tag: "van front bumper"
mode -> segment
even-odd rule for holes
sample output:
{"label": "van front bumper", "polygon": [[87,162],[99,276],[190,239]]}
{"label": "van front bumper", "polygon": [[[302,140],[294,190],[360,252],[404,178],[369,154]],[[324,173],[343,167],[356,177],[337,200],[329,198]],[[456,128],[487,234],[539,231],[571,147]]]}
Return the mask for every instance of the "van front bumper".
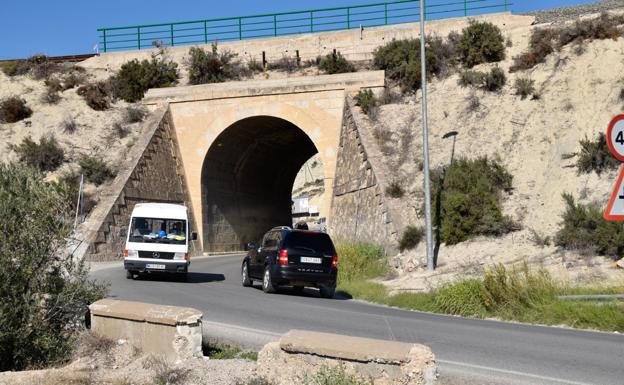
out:
{"label": "van front bumper", "polygon": [[152,261],[141,261],[143,260],[126,259],[124,262],[124,269],[130,271],[142,273],[147,272],[155,272],[178,273],[187,273],[190,262],[182,260],[173,262],[169,261],[165,262],[160,260]]}

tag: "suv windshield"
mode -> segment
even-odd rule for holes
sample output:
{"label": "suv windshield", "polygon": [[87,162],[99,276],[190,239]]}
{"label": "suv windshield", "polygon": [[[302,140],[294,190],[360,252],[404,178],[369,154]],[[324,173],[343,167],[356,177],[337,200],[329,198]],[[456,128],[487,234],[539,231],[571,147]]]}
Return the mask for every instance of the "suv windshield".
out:
{"label": "suv windshield", "polygon": [[329,236],[323,233],[303,232],[293,231],[288,234],[285,241],[285,247],[295,249],[302,249],[309,250],[313,252],[325,255],[335,255],[335,250],[332,242]]}
{"label": "suv windshield", "polygon": [[186,244],[186,221],[179,219],[165,219],[153,218],[133,217],[129,234],[129,242],[157,243],[174,244]]}

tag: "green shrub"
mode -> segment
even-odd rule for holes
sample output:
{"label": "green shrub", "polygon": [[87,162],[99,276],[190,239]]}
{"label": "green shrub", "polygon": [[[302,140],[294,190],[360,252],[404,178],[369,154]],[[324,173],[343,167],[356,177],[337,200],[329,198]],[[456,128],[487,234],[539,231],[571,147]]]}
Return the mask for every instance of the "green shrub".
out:
{"label": "green shrub", "polygon": [[497,62],[505,59],[505,50],[504,39],[499,28],[490,22],[481,22],[471,21],[469,26],[463,29],[457,45],[461,62],[466,66],[470,68],[478,64],[484,63]]}
{"label": "green shrub", "polygon": [[530,38],[528,50],[520,55],[514,57],[514,63],[510,68],[510,72],[534,68],[537,64],[543,63],[549,55],[562,47],[571,43],[575,43],[582,47],[581,45],[584,40],[606,39],[618,39],[622,34],[620,27],[624,22],[622,16],[616,16],[603,13],[598,18],[579,20],[575,24],[556,28],[543,28],[534,30]]}
{"label": "green shrub", "polygon": [[59,71],[62,67],[60,65],[49,60],[47,56],[42,54],[38,54],[30,57],[30,58],[23,60],[19,60],[2,63],[2,71],[8,76],[16,76],[30,74],[33,78],[38,80],[47,78],[54,73]]}
{"label": "green shrub", "polygon": [[519,229],[519,225],[501,212],[500,197],[502,191],[511,187],[513,177],[498,160],[492,160],[486,157],[482,157],[472,160],[461,158],[456,160],[443,172],[432,172],[432,190],[433,194],[432,205],[435,209],[435,223],[440,224],[440,241],[449,244],[456,244],[477,235],[484,235],[497,236]]}
{"label": "green shrub", "polygon": [[[385,70],[388,77],[400,83],[404,90],[415,90],[421,88],[420,39],[407,39],[405,40],[394,40],[382,46],[376,48],[373,53],[374,57],[373,63],[376,68]],[[425,51],[427,64],[427,75],[430,76],[434,75],[439,76],[443,75],[447,69],[456,63],[456,49],[455,51],[456,37],[451,33],[446,41],[439,37],[427,37],[426,42],[430,47]]]}
{"label": "green shrub", "polygon": [[516,95],[519,95],[523,100],[530,95],[535,93],[534,80],[524,77],[519,77],[515,81],[514,87],[516,91]]}
{"label": "green shrub", "polygon": [[248,70],[252,73],[259,72],[263,72],[264,70],[263,64],[260,62],[254,59],[252,59],[247,62],[247,64]]}
{"label": "green shrub", "polygon": [[499,67],[495,67],[486,75],[483,88],[488,91],[492,92],[499,91],[506,83],[506,76],[503,70]]}
{"label": "green shrub", "polygon": [[541,234],[536,231],[537,230],[531,229],[530,230],[530,240],[536,244],[536,245],[541,247],[550,246],[552,242],[552,240],[550,236]]}
{"label": "green shrub", "polygon": [[488,73],[484,72],[472,70],[466,70],[460,73],[458,84],[464,87],[470,86],[483,89],[484,90],[492,92],[499,91],[506,83],[506,76],[503,70],[498,67],[494,67]]}
{"label": "green shrub", "polygon": [[513,58],[514,63],[510,68],[510,72],[513,72],[532,68],[538,64],[545,62],[547,56],[554,52],[557,46],[557,42],[558,40],[556,31],[552,28],[534,29],[529,42],[529,46],[528,50],[520,55]]}
{"label": "green shrub", "polygon": [[466,110],[468,112],[476,112],[479,108],[481,106],[479,97],[475,94],[477,93],[472,92],[466,99],[468,103]]}
{"label": "green shrub", "polygon": [[451,284],[444,285],[435,292],[434,303],[437,310],[444,313],[471,317],[484,318],[487,314],[487,310],[485,305],[487,296],[482,280],[472,279]]}
{"label": "green shrub", "polygon": [[355,68],[353,64],[346,59],[340,52],[332,52],[322,58],[319,65],[319,69],[329,74],[335,74],[342,73],[355,72]]}
{"label": "green shrub", "polygon": [[419,243],[421,242],[424,235],[424,231],[422,227],[416,227],[410,225],[405,229],[399,242],[399,249],[401,252],[405,250],[410,250],[418,246]]}
{"label": "green shrub", "polygon": [[465,70],[460,73],[458,83],[461,87],[466,87],[470,86],[478,88],[482,87],[484,83],[486,74],[485,72],[473,70]]}
{"label": "green shrub", "polygon": [[123,64],[117,74],[112,78],[110,87],[115,91],[112,97],[119,97],[127,102],[132,103],[141,100],[148,89],[155,88],[169,87],[175,85],[179,78],[177,63],[153,57],[151,60],[144,60],[140,62],[135,59]]}
{"label": "green shrub", "polygon": [[4,74],[11,77],[16,76],[18,71],[18,62],[16,61],[7,61],[9,62],[4,62],[0,64],[1,67]]}
{"label": "green shrub", "polygon": [[27,106],[25,101],[17,96],[14,96],[3,99],[0,103],[0,122],[7,123],[14,123],[29,117],[32,115],[32,110]]}
{"label": "green shrub", "polygon": [[85,155],[79,160],[79,164],[86,180],[87,181],[99,185],[106,181],[114,176],[114,174],[111,169],[107,166],[105,162],[98,158],[93,156]]}
{"label": "green shrub", "polygon": [[[80,173],[74,172],[63,172],[53,184],[58,193],[65,198],[68,206],[71,209],[70,214],[75,216],[75,211],[80,185],[81,176]],[[95,207],[98,202],[95,196],[91,193],[83,190],[83,194],[81,202],[81,207],[80,211],[83,216],[86,216]]]}
{"label": "green shrub", "polygon": [[352,243],[338,242],[336,248],[339,262],[338,279],[341,283],[368,279],[386,275],[389,269],[383,248],[377,245],[365,243]]}
{"label": "green shrub", "polygon": [[38,144],[29,137],[25,137],[19,145],[11,146],[11,149],[17,153],[20,161],[40,171],[54,171],[64,162],[64,151],[53,136],[42,136]]}
{"label": "green shrub", "polygon": [[563,219],[562,226],[555,236],[554,244],[565,249],[579,251],[590,254],[598,254],[613,258],[618,259],[624,256],[624,229],[620,223],[605,220],[602,215],[602,209],[596,204],[585,205],[576,203],[572,195],[568,193],[564,193],[563,198],[566,204],[566,209],[562,216]]}
{"label": "green shrub", "polygon": [[14,164],[0,164],[0,230],[4,238],[0,244],[0,291],[2,299],[0,303],[0,371],[17,370],[61,363],[69,357],[89,304],[101,298],[105,293],[105,287],[88,280],[88,270],[82,262],[67,254],[64,238],[68,236],[70,231],[69,224],[73,223],[65,197],[61,196],[52,185],[45,182],[42,175],[26,166]]}
{"label": "green shrub", "polygon": [[192,47],[189,51],[190,58],[188,63],[189,77],[189,83],[194,85],[199,84],[216,83],[240,79],[242,74],[247,71],[237,58],[237,54],[227,50],[218,53],[217,45],[213,43],[211,51],[207,51],[201,48],[196,47]]}
{"label": "green shrub", "polygon": [[299,64],[296,57],[291,57],[287,56],[283,56],[279,60],[272,62],[268,63],[268,70],[283,71],[289,73],[293,73],[299,69]]}
{"label": "green shrub", "polygon": [[595,172],[599,175],[606,170],[612,170],[616,169],[620,166],[621,162],[612,155],[608,147],[605,133],[602,132],[598,134],[595,140],[591,140],[586,137],[579,142],[581,148],[579,152],[571,155],[578,155],[576,165],[578,174]]}
{"label": "green shrub", "polygon": [[387,195],[393,198],[401,198],[404,194],[404,190],[399,180],[394,180],[387,186],[385,191]]}
{"label": "green shrub", "polygon": [[139,106],[128,106],[124,112],[124,122],[129,123],[135,123],[143,121],[147,114],[147,111],[143,107]]}
{"label": "green shrub", "polygon": [[355,97],[356,105],[360,107],[365,114],[369,115],[376,106],[378,101],[372,90],[368,89],[360,90]]}
{"label": "green shrub", "polygon": [[47,78],[52,74],[59,71],[61,69],[60,65],[49,60],[47,56],[43,54],[36,54],[27,59],[26,64],[29,74],[35,79],[43,79]]}
{"label": "green shrub", "polygon": [[110,106],[111,99],[108,94],[105,83],[101,82],[96,83],[92,83],[79,87],[76,91],[77,94],[83,97],[89,107],[90,107],[94,110],[99,111],[107,110]]}

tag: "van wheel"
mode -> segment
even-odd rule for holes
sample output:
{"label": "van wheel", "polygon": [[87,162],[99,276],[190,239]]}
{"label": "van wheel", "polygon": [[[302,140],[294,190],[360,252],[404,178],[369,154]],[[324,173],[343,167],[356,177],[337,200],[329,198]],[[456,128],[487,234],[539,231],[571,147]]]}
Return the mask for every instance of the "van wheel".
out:
{"label": "van wheel", "polygon": [[134,277],[134,272],[130,271],[131,270],[126,270],[126,278],[129,279],[133,279]]}
{"label": "van wheel", "polygon": [[304,290],[304,286],[293,286],[293,291],[297,294],[303,294]]}
{"label": "van wheel", "polygon": [[275,288],[272,283],[270,273],[270,272],[268,265],[265,269],[263,277],[263,285],[262,285],[264,293],[275,293]]}
{"label": "van wheel", "polygon": [[253,281],[250,279],[249,275],[248,262],[244,261],[241,271],[242,282],[242,286],[247,287],[249,287],[253,285]]}
{"label": "van wheel", "polygon": [[333,298],[335,293],[335,287],[320,287],[320,296],[323,298]]}

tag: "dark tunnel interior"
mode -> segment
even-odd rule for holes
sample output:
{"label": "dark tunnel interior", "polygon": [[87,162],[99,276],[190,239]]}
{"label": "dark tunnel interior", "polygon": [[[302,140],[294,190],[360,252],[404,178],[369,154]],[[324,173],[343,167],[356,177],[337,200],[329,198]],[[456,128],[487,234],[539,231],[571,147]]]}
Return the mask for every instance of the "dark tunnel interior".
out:
{"label": "dark tunnel interior", "polygon": [[317,149],[309,137],[298,127],[283,119],[267,116],[258,116],[240,120],[229,127],[218,136],[210,148],[204,161],[202,171],[202,196],[203,242],[205,252],[243,250],[246,243],[259,241],[264,233],[272,227],[282,225],[291,225],[291,196],[293,184],[298,172],[306,161],[317,153]]}

